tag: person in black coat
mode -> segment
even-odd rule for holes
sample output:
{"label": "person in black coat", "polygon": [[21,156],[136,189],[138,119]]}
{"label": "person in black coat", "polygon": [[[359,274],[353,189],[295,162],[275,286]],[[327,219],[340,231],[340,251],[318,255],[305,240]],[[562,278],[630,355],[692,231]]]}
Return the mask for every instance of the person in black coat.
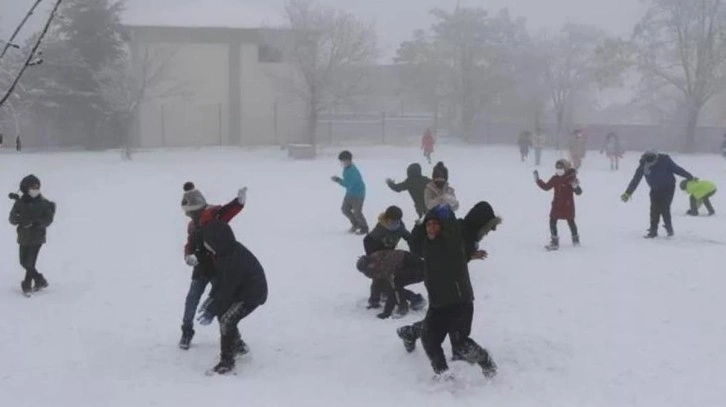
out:
{"label": "person in black coat", "polygon": [[47,287],[48,283],[44,276],[36,270],[36,264],[41,247],[46,243],[47,228],[53,223],[56,209],[56,205],[42,196],[40,191],[41,183],[37,177],[31,174],[23,178],[20,184],[21,196],[12,192],[9,197],[15,201],[10,213],[9,222],[17,228],[20,264],[26,271],[25,277],[21,284],[21,289],[25,295],[29,295],[33,291],[37,291]]}
{"label": "person in black coat", "polygon": [[267,300],[268,288],[264,270],[256,257],[244,246],[236,240],[233,232],[228,224],[220,220],[213,220],[202,226],[202,231],[205,247],[213,254],[216,268],[217,278],[208,298],[201,307],[198,321],[203,325],[209,325],[215,316],[219,320],[221,352],[220,361],[212,370],[217,373],[223,374],[235,369],[235,353],[247,353],[247,347],[241,339],[237,324]]}
{"label": "person in black coat", "polygon": [[[460,238],[463,257],[466,262],[485,259],[488,255],[486,251],[479,248],[479,243],[489,232],[497,230],[497,226],[502,223],[502,219],[494,214],[494,210],[488,202],[483,201],[476,204],[465,217],[454,222],[449,222],[448,234],[455,242]],[[430,284],[438,294],[436,299],[431,299],[432,307],[443,303],[458,302],[471,298],[473,303],[473,293],[467,270],[464,274],[463,268],[459,267],[463,274],[449,273],[445,275],[431,276],[428,281],[427,290]],[[416,347],[416,341],[422,337],[426,320],[399,328],[397,332],[408,352],[412,352]],[[425,224],[415,226],[410,240],[412,251],[426,258],[426,247],[430,244]],[[453,360],[471,360],[471,355],[467,356],[461,353],[461,349],[468,346],[461,346],[461,342],[454,336],[450,336]],[[486,367],[485,374],[492,374],[491,370],[497,368],[490,358],[484,358],[482,367]],[[455,290],[451,289],[451,284],[435,282],[433,280],[442,277],[449,282],[454,282]],[[436,212],[431,212],[426,216],[436,220]],[[437,366],[442,367],[441,361],[438,359]],[[463,328],[468,328],[464,323]]]}
{"label": "person in black coat", "polygon": [[623,202],[628,202],[644,176],[651,189],[650,194],[650,228],[645,238],[657,238],[659,221],[662,217],[665,228],[669,237],[674,235],[671,213],[671,205],[674,197],[676,186],[675,174],[689,180],[694,179],[693,175],[676,164],[669,155],[659,153],[655,151],[648,151],[642,155],[639,164],[631,181],[621,198]]}
{"label": "person in black coat", "polygon": [[391,316],[395,306],[398,305],[398,316],[407,315],[409,308],[405,286],[423,282],[424,274],[423,270],[424,266],[423,261],[420,257],[409,252],[398,250],[382,250],[369,255],[361,256],[356,263],[356,268],[367,277],[376,280],[382,281],[385,285],[387,296],[383,312],[376,316],[381,319],[385,319]]}
{"label": "person in black coat", "polygon": [[402,183],[397,183],[392,179],[387,179],[386,182],[390,189],[396,192],[408,191],[414,203],[416,212],[419,219],[423,218],[427,211],[424,196],[424,192],[428,184],[431,183],[431,179],[422,175],[422,169],[420,164],[416,163],[411,163],[407,169],[407,177]]}
{"label": "person in black coat", "polygon": [[[451,343],[453,360],[465,360],[471,363],[479,363],[488,377],[496,373],[496,366],[486,351],[468,338],[471,328],[471,320],[473,313],[473,293],[466,263],[472,260],[483,260],[488,256],[487,252],[479,248],[479,243],[484,236],[496,230],[501,221],[488,202],[479,202],[469,212],[464,219],[457,220],[444,209],[439,208],[428,213],[426,219],[439,224],[441,230],[438,235],[429,232],[428,222],[414,228],[411,239],[412,249],[424,257],[426,264],[426,284],[431,304],[429,311],[433,315],[412,325],[399,328],[397,332],[408,352],[414,351],[417,339],[425,337],[427,319],[434,332],[424,344],[435,371],[440,374],[448,369],[440,345],[446,335],[443,328],[447,328]],[[447,318],[452,318],[448,326],[443,321]]]}

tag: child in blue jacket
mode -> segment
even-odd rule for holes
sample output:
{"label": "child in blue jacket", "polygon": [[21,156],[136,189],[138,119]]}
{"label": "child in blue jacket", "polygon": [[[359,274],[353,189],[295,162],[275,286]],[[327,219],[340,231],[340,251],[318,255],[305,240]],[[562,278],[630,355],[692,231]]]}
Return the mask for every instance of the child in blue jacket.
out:
{"label": "child in blue jacket", "polygon": [[340,153],[338,158],[343,168],[343,177],[333,176],[331,179],[345,188],[346,192],[341,209],[344,215],[351,223],[350,233],[355,233],[359,235],[364,235],[369,232],[369,228],[362,211],[365,198],[366,190],[365,184],[359,171],[356,166],[352,163],[352,154],[347,150]]}

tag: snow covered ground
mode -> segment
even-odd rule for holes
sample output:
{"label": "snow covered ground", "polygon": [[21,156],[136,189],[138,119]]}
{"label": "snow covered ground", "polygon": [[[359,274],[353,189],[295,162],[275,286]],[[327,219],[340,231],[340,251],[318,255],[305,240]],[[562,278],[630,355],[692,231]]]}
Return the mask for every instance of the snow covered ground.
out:
{"label": "snow covered ground", "polygon": [[[0,184],[10,193],[23,175],[32,172],[42,178],[44,194],[58,203],[57,217],[38,265],[52,286],[29,300],[18,292],[22,274],[16,259],[15,231],[8,225],[0,237],[3,255],[0,259],[0,405],[14,406],[394,406],[722,406],[726,405],[725,298],[726,194],[717,194],[713,201],[719,217],[686,218],[687,196],[679,191],[674,204],[676,239],[642,240],[647,224],[647,187],[644,183],[628,205],[618,201],[636,165],[637,154],[628,154],[619,173],[610,172],[605,158],[591,152],[580,175],[585,194],[576,201],[583,246],[572,250],[566,225],[559,226],[565,247],[558,253],[545,252],[550,195],[533,185],[531,164],[521,164],[514,148],[443,146],[434,157],[445,160],[465,211],[479,200],[488,200],[505,220],[501,228],[483,241],[491,259],[471,265],[477,299],[473,337],[491,351],[500,368],[498,377],[487,383],[475,367],[452,364],[463,385],[455,390],[432,387],[430,366],[421,348],[407,355],[395,333],[396,326],[415,321],[424,314],[414,313],[401,320],[380,321],[364,307],[369,282],[353,268],[362,249],[361,238],[345,234],[348,226],[339,211],[343,190],[328,180],[340,171],[334,150],[312,162],[290,162],[280,150],[206,150],[138,153],[132,162],[122,162],[118,153],[1,154]],[[270,287],[269,301],[239,325],[252,353],[238,361],[237,376],[209,378],[202,373],[218,360],[217,326],[199,327],[191,351],[178,350],[182,309],[191,271],[182,260],[186,220],[180,209],[182,182],[193,179],[211,202],[228,202],[240,186],[249,185],[249,205],[233,224],[239,239],[258,255],[266,269]],[[404,178],[406,164],[420,159],[417,149],[361,148],[353,150],[370,192],[365,208],[370,223],[388,204],[400,204],[411,224],[413,209],[407,194],[395,194],[385,187],[385,177]],[[716,156],[674,157],[696,175],[726,186],[724,160]],[[559,153],[547,152],[541,172],[547,178]],[[12,201],[0,200],[2,213],[8,213]]]}

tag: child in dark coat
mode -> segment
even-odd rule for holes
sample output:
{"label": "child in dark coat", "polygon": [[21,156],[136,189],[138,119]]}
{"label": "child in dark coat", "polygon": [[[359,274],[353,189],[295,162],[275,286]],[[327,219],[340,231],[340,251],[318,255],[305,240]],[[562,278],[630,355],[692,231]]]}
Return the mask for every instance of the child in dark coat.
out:
{"label": "child in dark coat", "polygon": [[[456,225],[449,223],[446,229],[457,230],[460,235],[462,245],[460,249],[466,262],[485,259],[489,256],[487,252],[479,248],[480,240],[492,231],[496,231],[497,227],[502,222],[501,218],[495,215],[492,206],[487,202],[482,201],[476,204],[468,213],[464,219],[458,220]],[[409,352],[415,351],[416,341],[423,336],[426,319],[407,326],[400,327],[397,331],[398,336],[402,339],[405,349]],[[416,226],[412,232],[411,245],[413,253],[425,256],[428,239],[427,226],[422,224]],[[460,334],[470,332],[471,322],[462,325],[458,327],[464,330],[453,335],[449,334],[452,347],[452,360],[471,360],[471,354],[462,354],[462,349],[466,351],[467,345],[462,348]],[[438,299],[431,299],[432,303],[431,307],[440,307],[443,301],[441,293],[446,288],[448,284],[434,282],[434,276],[427,276],[427,288],[430,296],[432,291],[436,290]],[[449,299],[456,297],[461,298],[471,287],[467,270],[465,278],[455,283],[457,296],[449,295]],[[486,357],[481,360],[481,364],[487,375],[495,374],[496,366],[486,352]],[[438,356],[434,369],[440,368],[445,365]],[[456,278],[452,268],[446,278]],[[430,217],[435,220],[437,215],[435,213]],[[468,305],[467,310],[463,315],[468,315]]]}
{"label": "child in dark coat", "polygon": [[224,222],[230,222],[235,216],[241,212],[245,205],[247,188],[240,189],[237,196],[224,206],[208,205],[203,195],[192,182],[186,182],[183,187],[184,191],[181,206],[185,213],[190,219],[187,229],[187,242],[184,248],[185,261],[193,270],[191,282],[186,298],[182,326],[182,335],[178,346],[184,350],[189,349],[194,333],[194,315],[201,298],[206,288],[215,278],[215,266],[211,255],[208,250],[204,247],[201,230],[204,225],[213,220],[220,220]]}
{"label": "child in dark coat", "polygon": [[[379,221],[375,228],[365,236],[363,242],[366,255],[370,255],[379,251],[394,250],[402,239],[409,242],[410,234],[402,220],[403,214],[401,209],[396,206],[390,206],[384,213],[379,216]],[[370,289],[369,303],[368,308],[380,308],[380,301],[381,295],[387,291],[388,284],[385,280],[373,279]],[[403,290],[407,300],[411,302],[411,306],[415,308],[422,306],[423,301],[423,297],[414,293],[409,290]]]}
{"label": "child in dark coat", "polygon": [[396,192],[408,191],[414,203],[417,214],[419,219],[423,218],[427,211],[424,197],[424,193],[427,185],[431,182],[431,179],[422,175],[422,169],[420,164],[416,163],[411,163],[407,169],[407,177],[402,183],[397,183],[393,180],[389,178],[386,182],[390,189]]}
{"label": "child in dark coat", "polygon": [[551,239],[550,244],[546,246],[547,250],[555,250],[559,249],[559,241],[557,225],[558,220],[566,220],[571,232],[573,245],[578,246],[580,243],[580,239],[575,221],[575,209],[574,194],[579,195],[583,193],[576,175],[576,170],[571,166],[567,160],[562,159],[556,162],[556,172],[546,184],[540,179],[538,171],[534,171],[534,177],[537,184],[540,188],[546,191],[554,189],[554,196],[551,209],[549,226],[550,224]]}
{"label": "child in dark coat", "polygon": [[21,180],[20,189],[22,196],[13,193],[8,196],[15,201],[9,216],[9,222],[16,227],[18,237],[20,265],[26,270],[25,278],[21,283],[21,289],[26,296],[30,295],[32,291],[37,291],[49,286],[44,276],[37,271],[36,264],[41,247],[46,243],[46,230],[53,222],[57,205],[42,196],[40,190],[41,182],[35,175],[28,175]]}
{"label": "child in dark coat", "polygon": [[369,278],[375,281],[384,281],[387,297],[383,312],[376,316],[382,320],[390,317],[395,306],[398,305],[398,315],[402,316],[408,314],[408,304],[405,286],[423,282],[423,260],[412,253],[400,250],[383,250],[359,257],[356,265],[357,269]]}
{"label": "child in dark coat", "polygon": [[236,353],[247,353],[247,348],[242,340],[237,326],[240,321],[266,302],[268,293],[268,287],[264,271],[258,260],[247,248],[237,241],[232,230],[228,224],[220,220],[212,220],[202,227],[204,245],[213,256],[217,275],[215,283],[209,297],[201,307],[198,321],[203,325],[209,325],[216,316],[219,322],[221,351],[220,361],[212,370],[217,373],[224,374],[234,369]]}

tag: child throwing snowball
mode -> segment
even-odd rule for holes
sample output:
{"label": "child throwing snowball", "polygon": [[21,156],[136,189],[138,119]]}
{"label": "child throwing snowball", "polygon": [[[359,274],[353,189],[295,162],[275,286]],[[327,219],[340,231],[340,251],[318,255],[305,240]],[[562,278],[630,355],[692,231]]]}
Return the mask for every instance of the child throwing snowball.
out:
{"label": "child throwing snowball", "polygon": [[566,220],[571,232],[573,245],[578,246],[580,242],[577,226],[575,222],[575,211],[574,194],[579,195],[582,193],[576,171],[567,160],[562,159],[557,161],[555,167],[557,172],[546,183],[540,179],[538,171],[534,171],[534,177],[537,184],[542,190],[548,191],[554,189],[554,197],[552,204],[550,215],[550,224],[551,240],[546,249],[551,251],[559,249],[559,241],[557,224],[559,220]]}

